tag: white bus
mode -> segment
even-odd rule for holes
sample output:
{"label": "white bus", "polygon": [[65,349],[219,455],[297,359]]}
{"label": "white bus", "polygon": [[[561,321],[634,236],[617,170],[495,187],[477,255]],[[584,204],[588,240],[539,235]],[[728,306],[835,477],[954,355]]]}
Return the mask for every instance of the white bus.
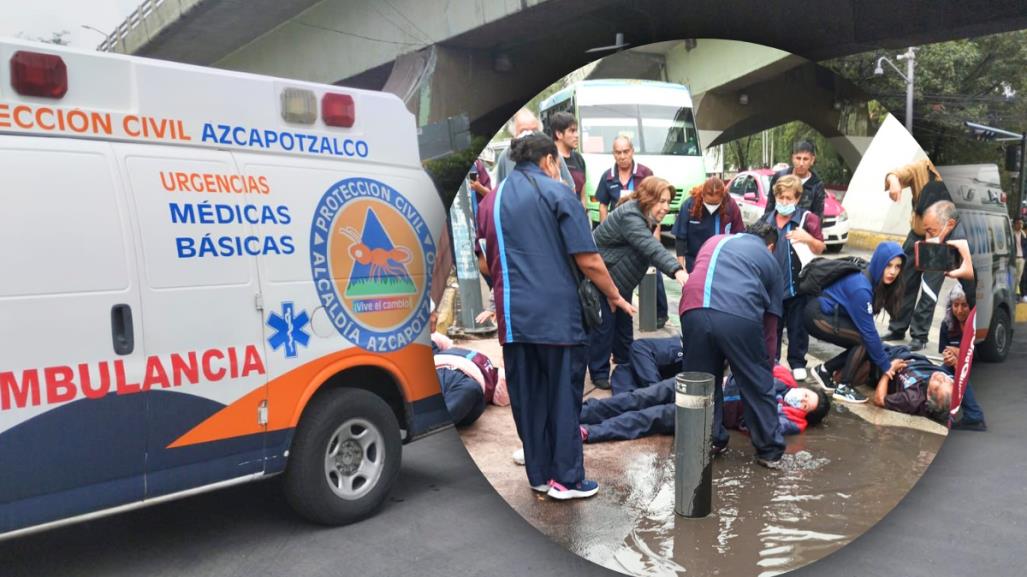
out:
{"label": "white bus", "polygon": [[663,82],[634,80],[592,80],[577,83],[558,92],[540,103],[540,117],[547,131],[552,114],[562,111],[573,113],[578,121],[580,136],[579,150],[585,159],[587,167],[585,190],[587,194],[589,216],[596,223],[599,219],[599,205],[594,193],[601,175],[613,165],[612,147],[614,138],[622,134],[631,138],[635,149],[635,161],[652,169],[654,175],[667,179],[675,186],[677,193],[672,201],[671,210],[662,223],[666,228],[672,226],[682,202],[690,189],[705,179],[704,159],[692,110],[692,101],[688,89],[683,85]]}

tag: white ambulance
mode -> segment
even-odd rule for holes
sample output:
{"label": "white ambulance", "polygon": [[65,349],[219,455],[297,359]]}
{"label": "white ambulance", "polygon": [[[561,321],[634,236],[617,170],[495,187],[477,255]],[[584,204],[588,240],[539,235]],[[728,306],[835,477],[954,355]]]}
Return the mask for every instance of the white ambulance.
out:
{"label": "white ambulance", "polygon": [[445,212],[430,180],[420,166],[414,118],[392,95],[16,41],[0,40],[0,441],[0,536],[6,537],[283,473],[288,499],[307,518],[326,524],[346,523],[370,514],[384,499],[400,468],[401,445],[449,424],[433,366],[428,329],[430,276]]}

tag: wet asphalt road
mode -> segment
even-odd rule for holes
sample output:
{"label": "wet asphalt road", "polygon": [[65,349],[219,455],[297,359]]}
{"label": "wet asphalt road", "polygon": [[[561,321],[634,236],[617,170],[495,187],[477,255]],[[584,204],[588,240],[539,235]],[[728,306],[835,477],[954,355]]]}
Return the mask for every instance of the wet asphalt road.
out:
{"label": "wet asphalt road", "polygon": [[[378,516],[354,526],[330,530],[309,526],[293,517],[271,483],[242,487],[29,537],[0,543],[0,574],[7,576],[193,576],[230,577],[278,575],[327,577],[355,575],[423,576],[446,575],[472,576],[541,575],[569,576],[616,575],[567,552],[543,537],[512,511],[479,474],[452,430],[407,447],[401,479],[390,502]],[[1024,377],[1027,367],[1027,326],[1018,324],[1013,353],[1004,365],[979,364],[974,370],[978,398],[987,413],[988,433],[953,432],[915,489],[873,529],[829,557],[792,573],[797,576],[860,577],[1020,576],[1027,565],[1027,448],[1027,388]]]}
{"label": "wet asphalt road", "polygon": [[[28,537],[0,542],[0,576],[209,576],[213,577],[386,575],[391,576],[618,575],[581,559],[537,532],[503,501],[478,471],[455,431],[448,431],[406,447],[401,477],[384,509],[374,518],[349,527],[327,529],[308,525],[292,515],[273,481],[235,488]],[[791,573],[798,576],[860,577],[1021,576],[1027,563],[1027,395],[1027,325],[1017,325],[1012,354],[1003,365],[976,364],[972,381],[990,427],[988,433],[952,432],[919,483],[880,523],[829,557]],[[709,566],[693,574],[714,574],[718,568]]]}

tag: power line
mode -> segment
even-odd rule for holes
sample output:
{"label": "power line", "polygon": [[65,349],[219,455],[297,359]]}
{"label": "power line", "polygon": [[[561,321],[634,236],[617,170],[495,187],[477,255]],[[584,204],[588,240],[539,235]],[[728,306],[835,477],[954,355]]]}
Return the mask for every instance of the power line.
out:
{"label": "power line", "polygon": [[382,19],[390,24],[406,36],[416,40],[421,41],[412,31],[401,25],[391,18],[387,16],[372,3],[370,6]]}
{"label": "power line", "polygon": [[396,45],[413,46],[420,48],[427,45],[423,43],[418,43],[398,41],[388,40],[379,38],[375,38],[359,34],[328,27],[312,24],[300,21],[294,21],[294,22],[303,26],[325,31],[332,32],[342,35],[358,38],[366,40]]}
{"label": "power line", "polygon": [[414,22],[408,18],[403,12],[399,10],[388,0],[383,0],[386,5],[387,5],[401,17],[418,31],[426,41],[429,45],[434,42],[429,35]]}

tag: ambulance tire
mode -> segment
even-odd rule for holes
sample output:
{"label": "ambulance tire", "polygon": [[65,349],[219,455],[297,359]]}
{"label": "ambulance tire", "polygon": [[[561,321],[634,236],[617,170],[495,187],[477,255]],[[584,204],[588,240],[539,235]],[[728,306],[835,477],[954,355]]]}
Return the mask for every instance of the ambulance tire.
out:
{"label": "ambulance tire", "polygon": [[343,525],[363,519],[375,512],[383,503],[398,475],[400,469],[402,446],[398,422],[392,410],[384,400],[370,392],[358,389],[335,389],[318,394],[305,412],[296,430],[284,478],[285,495],[291,506],[303,517],[313,522],[326,525]]}

